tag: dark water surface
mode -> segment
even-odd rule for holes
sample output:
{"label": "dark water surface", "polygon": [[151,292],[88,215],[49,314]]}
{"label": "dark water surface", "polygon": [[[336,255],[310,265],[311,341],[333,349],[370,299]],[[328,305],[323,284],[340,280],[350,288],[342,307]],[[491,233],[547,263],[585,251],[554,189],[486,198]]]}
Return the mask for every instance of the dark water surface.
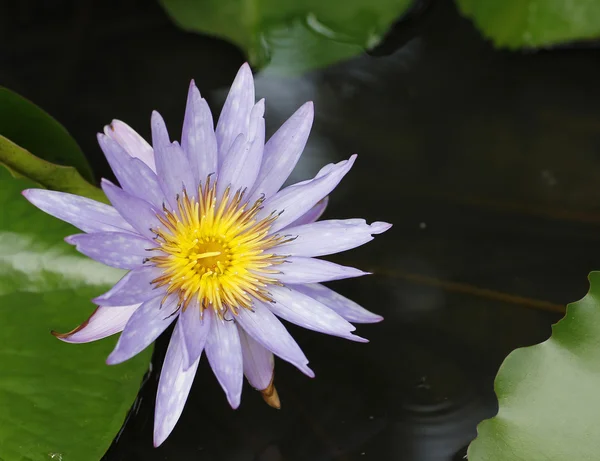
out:
{"label": "dark water surface", "polygon": [[[582,47],[531,53],[495,52],[447,1],[433,2],[427,14],[397,27],[377,53],[295,78],[256,74],[257,96],[267,99],[266,122],[270,134],[305,100],[315,101],[316,121],[307,149],[294,174],[294,180],[311,177],[324,164],[360,154],[355,167],[332,196],[325,218],[361,217],[392,222],[395,227],[366,246],[338,256],[334,260],[376,272],[372,276],[330,285],[386,319],[382,324],[359,326],[357,333],[372,340],[369,344],[358,344],[290,327],[318,375],[313,381],[282,361],[276,363],[276,384],[283,404],[279,412],[264,404],[259,394],[246,385],[240,410],[232,411],[205,360],[201,366],[185,410],[171,437],[158,449],[152,448],[153,410],[157,381],[169,337],[158,340],[150,373],[122,432],[105,457],[105,461],[212,460],[243,461],[385,461],[389,460],[448,461],[462,459],[479,421],[496,413],[493,378],[504,357],[514,348],[546,339],[564,304],[581,298],[587,290],[586,273],[600,266],[600,49]],[[99,2],[62,2],[33,17],[23,5],[18,21],[3,24],[13,38],[9,46],[3,39],[0,83],[30,98],[60,120],[78,140],[100,176],[112,177],[94,137],[112,118],[119,118],[148,136],[151,109],[160,110],[175,136],[181,125],[189,78],[194,78],[216,115],[243,56],[223,41],[177,31],[157,6],[129,0],[116,9]]]}

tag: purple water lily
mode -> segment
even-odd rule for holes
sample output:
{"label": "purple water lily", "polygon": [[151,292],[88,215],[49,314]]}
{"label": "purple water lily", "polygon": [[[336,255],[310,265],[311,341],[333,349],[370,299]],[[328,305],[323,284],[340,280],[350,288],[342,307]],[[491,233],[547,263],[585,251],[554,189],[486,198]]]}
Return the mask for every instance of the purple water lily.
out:
{"label": "purple water lily", "polygon": [[65,239],[84,254],[104,264],[129,271],[113,288],[93,301],[99,306],[86,322],[67,334],[55,334],[64,342],[85,343],[123,332],[106,363],[115,364],[125,361],[149,346],[171,323],[176,322],[160,377],[155,410],[154,443],[158,447],[172,431],[183,409],[203,350],[232,408],[239,407],[244,375],[272,407],[279,407],[279,398],[273,384],[274,354],[313,377],[307,358],[277,317],[306,328],[356,341],[367,341],[353,334],[353,324],[377,322],[383,319],[319,283],[364,275],[362,271],[316,258],[364,245],[392,225],[380,221],[369,225],[362,219],[316,221],[326,207],[327,197],[353,165],[356,157],[323,167],[314,178],[279,190],[297,163],[307,140],[313,119],[313,105],[309,102],[300,107],[265,144],[264,100],[255,102],[253,76],[247,63],[238,72],[215,128],[209,107],[192,81],[189,89],[181,142],[171,142],[164,121],[156,111],[152,115],[152,146],[123,122],[115,121],[97,138],[121,187],[103,179],[102,187],[113,206],[62,192],[34,189],[23,191],[26,198],[38,208],[81,229],[85,233],[73,235]]}

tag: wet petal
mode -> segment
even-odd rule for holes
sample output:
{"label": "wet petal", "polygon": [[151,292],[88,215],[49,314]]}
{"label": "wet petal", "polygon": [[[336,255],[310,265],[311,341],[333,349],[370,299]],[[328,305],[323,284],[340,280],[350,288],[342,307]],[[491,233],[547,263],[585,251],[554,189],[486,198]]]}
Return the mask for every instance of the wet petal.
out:
{"label": "wet petal", "polygon": [[196,196],[197,183],[194,177],[187,155],[177,142],[170,143],[167,130],[164,121],[158,112],[154,111],[152,115],[152,124],[153,142],[158,180],[162,189],[172,207],[176,209],[177,205],[176,197],[182,194],[184,188],[190,196]]}
{"label": "wet petal", "polygon": [[179,323],[181,327],[181,332],[183,340],[184,351],[183,369],[186,370],[194,364],[199,358],[205,346],[212,322],[212,309],[205,310],[201,317],[200,309],[197,303],[192,302],[180,316]]}
{"label": "wet petal", "polygon": [[314,118],[314,108],[312,102],[307,102],[296,111],[276,132],[265,145],[262,165],[251,197],[255,200],[263,193],[268,198],[277,192],[284,183],[294,168],[306,144]]}
{"label": "wet petal", "polygon": [[190,164],[185,153],[178,143],[175,142],[167,146],[155,149],[158,175],[158,179],[162,189],[173,209],[177,209],[177,197],[181,195],[184,190],[192,197],[197,196],[197,184],[192,173]]}
{"label": "wet petal", "polygon": [[338,253],[364,244],[374,239],[372,235],[382,233],[390,228],[391,224],[376,221],[369,226],[364,219],[348,219],[346,220],[328,220],[286,229],[285,234],[295,238],[291,241],[284,243],[273,248],[274,253],[296,256],[313,257]]}
{"label": "wet petal", "polygon": [[113,120],[111,124],[104,127],[104,133],[111,138],[120,144],[131,157],[138,158],[150,168],[151,170],[156,171],[155,166],[153,149],[148,142],[144,139],[134,130],[122,121],[117,120]]}
{"label": "wet petal", "polygon": [[105,232],[134,231],[133,227],[122,217],[116,209],[111,206],[86,198],[71,194],[41,189],[27,189],[22,192],[26,199],[43,211],[55,217],[71,224],[85,232]]}
{"label": "wet petal", "polygon": [[218,160],[216,136],[215,137],[213,118],[209,107],[206,101],[200,95],[199,91],[192,80],[189,90],[182,133],[181,145],[188,158],[196,183],[204,182],[209,174],[216,173]]}
{"label": "wet petal", "polygon": [[121,332],[129,319],[141,304],[130,305],[114,307],[97,307],[90,317],[82,324],[70,332],[61,334],[53,331],[52,334],[62,341],[70,343],[85,343],[95,341],[112,335]]}
{"label": "wet petal", "polygon": [[120,363],[126,361],[140,352],[150,345],[177,317],[177,297],[171,296],[162,304],[162,297],[158,297],[145,302],[135,311],[125,326],[116,346],[107,359],[107,364],[111,365]]}
{"label": "wet petal", "polygon": [[[264,111],[264,100],[260,100],[253,108],[250,117],[250,125],[249,132],[247,137],[241,135],[236,138],[229,153],[225,157],[219,172],[219,180],[220,194],[230,184],[232,192],[245,189],[250,190],[254,184],[261,164],[264,146],[265,132],[265,122],[263,117]],[[241,146],[237,144],[241,142]]]}
{"label": "wet petal", "polygon": [[257,390],[264,390],[269,386],[273,378],[274,366],[274,357],[272,353],[260,344],[245,332],[243,328],[238,328],[240,337],[243,355],[243,365],[244,373],[250,384]]}
{"label": "wet petal", "polygon": [[332,310],[325,305],[302,293],[286,287],[272,286],[269,290],[272,295],[275,302],[268,304],[268,307],[278,316],[290,322],[305,328],[327,334],[337,336],[359,342],[366,342],[368,341],[351,333],[356,328]]}
{"label": "wet petal", "polygon": [[209,332],[205,347],[207,357],[213,371],[225,393],[228,401],[232,408],[237,408],[240,404],[243,379],[243,360],[239,335],[237,327],[234,321],[226,321],[221,319],[216,315],[212,315],[212,325]]}
{"label": "wet petal", "polygon": [[268,307],[255,299],[253,307],[253,312],[246,309],[241,309],[235,320],[244,330],[260,344],[284,360],[288,361],[310,377],[314,377],[314,373],[308,366],[308,360],[296,342],[282,324],[269,309]]}
{"label": "wet petal", "polygon": [[162,270],[153,266],[143,266],[130,271],[106,293],[98,297],[93,300],[96,304],[104,306],[116,306],[130,304],[141,303],[155,297],[164,295],[164,289],[157,289],[152,285],[151,281],[162,275]]}
{"label": "wet petal", "polygon": [[164,200],[164,195],[158,186],[158,181],[154,172],[141,159],[131,157],[116,141],[107,136],[102,134],[97,134],[98,142],[123,190],[133,195],[143,199],[149,202],[160,209]]}
{"label": "wet petal", "polygon": [[330,198],[326,197],[321,200],[315,205],[307,212],[296,220],[288,225],[285,229],[287,230],[289,228],[312,223],[318,220],[321,216],[325,210],[328,204],[329,199]]}
{"label": "wet petal", "polygon": [[383,317],[373,313],[363,308],[363,307],[329,288],[319,284],[307,284],[305,285],[291,285],[290,287],[308,296],[325,305],[336,312],[341,316],[347,320],[354,323],[374,323],[382,321]]}
{"label": "wet petal", "polygon": [[280,213],[279,217],[276,219],[271,227],[270,232],[275,232],[285,227],[297,219],[308,211],[318,202],[332,191],[351,168],[357,156],[353,155],[349,159],[330,166],[326,166],[327,173],[319,175],[312,180],[299,183],[285,188],[269,199],[264,203],[263,208],[256,218],[261,219],[268,217],[272,213]]}
{"label": "wet petal", "polygon": [[229,151],[234,140],[240,134],[248,134],[250,113],[255,101],[255,95],[253,78],[251,69],[247,63],[242,65],[235,78],[225,102],[216,127],[216,134],[219,156],[219,164],[221,165],[225,156]]}
{"label": "wet petal", "polygon": [[273,274],[274,278],[285,284],[294,284],[313,283],[343,279],[362,276],[370,274],[358,269],[346,266],[339,265],[328,261],[311,258],[297,257],[286,257],[286,262],[276,267],[282,272],[279,274]]}
{"label": "wet petal", "polygon": [[157,447],[163,443],[175,426],[182,412],[194,379],[200,359],[199,355],[193,364],[185,370],[183,366],[184,348],[180,322],[178,322],[171,338],[163,364],[158,386],[154,420],[154,446]]}
{"label": "wet petal", "polygon": [[124,269],[133,269],[143,264],[144,259],[152,256],[151,252],[146,249],[157,246],[149,240],[130,233],[116,232],[100,232],[102,233],[82,234],[71,235],[64,240],[70,244],[75,245],[77,250],[83,254],[93,259],[109,266]]}
{"label": "wet petal", "polygon": [[[165,123],[163,118],[157,111],[153,111],[151,117],[151,125],[152,141],[153,149],[155,150],[159,147],[165,147],[171,144],[169,134]],[[160,174],[158,168],[156,173]],[[156,160],[156,151],[155,153],[155,162]]]}
{"label": "wet petal", "polygon": [[104,179],[101,182],[102,188],[110,201],[118,212],[143,236],[150,239],[154,238],[155,234],[152,230],[161,227],[160,221],[157,218],[158,211],[148,202],[138,197],[132,195]]}

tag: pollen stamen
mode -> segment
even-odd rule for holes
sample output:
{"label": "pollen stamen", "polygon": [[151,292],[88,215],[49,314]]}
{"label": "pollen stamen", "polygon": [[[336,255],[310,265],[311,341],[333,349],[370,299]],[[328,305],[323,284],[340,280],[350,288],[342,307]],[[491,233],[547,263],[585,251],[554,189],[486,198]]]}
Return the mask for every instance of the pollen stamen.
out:
{"label": "pollen stamen", "polygon": [[185,189],[177,198],[175,210],[170,210],[163,204],[162,212],[157,217],[163,228],[152,229],[158,246],[151,250],[162,254],[147,258],[147,262],[162,270],[163,274],[151,281],[157,288],[166,286],[164,302],[168,296],[175,294],[178,298],[178,306],[183,310],[196,305],[202,311],[210,307],[221,319],[227,311],[236,316],[241,308],[251,309],[253,297],[268,303],[272,300],[266,286],[273,284],[280,285],[272,276],[280,272],[272,267],[281,264],[285,259],[281,256],[268,253],[269,249],[287,240],[289,236],[269,235],[270,226],[279,215],[274,213],[260,221],[256,219],[265,199],[261,197],[252,204],[244,202],[245,190],[239,190],[232,194],[231,188],[227,187],[219,199],[217,195],[216,183],[209,175],[204,186],[199,185],[197,198],[191,197]]}

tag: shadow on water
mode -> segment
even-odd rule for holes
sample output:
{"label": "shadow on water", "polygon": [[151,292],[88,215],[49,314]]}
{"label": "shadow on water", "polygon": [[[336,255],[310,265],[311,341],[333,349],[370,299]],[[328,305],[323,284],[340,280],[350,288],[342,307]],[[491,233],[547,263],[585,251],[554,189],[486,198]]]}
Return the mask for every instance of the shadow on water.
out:
{"label": "shadow on water", "polygon": [[[314,461],[387,460],[449,461],[462,459],[479,421],[496,413],[492,381],[503,358],[514,348],[545,340],[565,303],[579,299],[587,290],[586,273],[600,265],[596,249],[600,241],[600,193],[597,178],[600,167],[600,123],[599,50],[575,49],[523,54],[494,51],[448,2],[432,2],[425,21],[411,24],[415,35],[401,37],[401,48],[383,44],[374,57],[367,55],[296,79],[257,74],[257,97],[267,97],[267,125],[270,133],[305,100],[315,100],[317,113],[313,134],[293,179],[306,179],[322,165],[359,152],[357,165],[332,197],[326,217],[362,217],[395,223],[393,229],[365,247],[338,256],[336,261],[374,271],[374,276],[333,284],[339,291],[386,317],[382,324],[359,326],[358,332],[372,341],[364,346],[290,327],[309,358],[318,378],[310,380],[285,363],[276,362],[276,382],[283,405],[279,412],[266,406],[258,393],[246,386],[241,409],[232,412],[206,363],[201,365],[185,411],[173,434],[160,449],[152,449],[153,400],[170,331],[157,341],[152,370],[122,432],[105,457],[105,461],[200,460]],[[159,109],[175,131],[181,124],[188,80],[193,77],[213,107],[218,108],[243,56],[224,42],[178,31],[157,7],[125,2],[118,16],[85,1],[48,43],[30,31],[5,58],[1,82],[40,104],[70,128],[101,176],[111,176],[93,135],[115,116],[148,135],[150,110]]]}

